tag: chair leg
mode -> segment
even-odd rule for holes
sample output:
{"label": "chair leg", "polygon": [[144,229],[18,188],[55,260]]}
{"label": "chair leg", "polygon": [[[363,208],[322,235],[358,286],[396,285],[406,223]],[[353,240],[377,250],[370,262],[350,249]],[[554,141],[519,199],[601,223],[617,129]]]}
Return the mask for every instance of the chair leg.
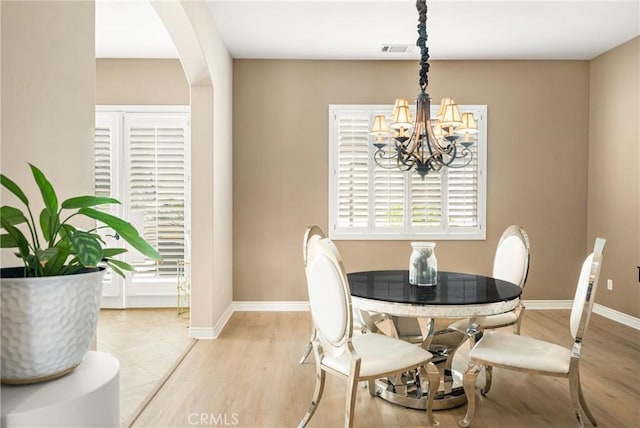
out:
{"label": "chair leg", "polygon": [[423,378],[428,379],[429,385],[426,410],[427,414],[427,427],[436,427],[440,424],[435,419],[433,415],[433,403],[440,384],[440,374],[436,366],[431,361],[425,366],[421,366],[419,369]]}
{"label": "chair leg", "polygon": [[471,363],[470,364],[465,373],[463,379],[463,384],[464,390],[467,400],[467,411],[464,418],[457,423],[461,427],[469,427],[475,415],[475,388],[478,375],[482,367],[482,365]]}
{"label": "chair leg", "polygon": [[377,396],[376,389],[377,389],[376,386],[375,379],[372,379],[368,381],[368,386],[369,394],[373,397]]}
{"label": "chair leg", "polygon": [[524,305],[521,305],[519,309],[518,317],[515,325],[514,326],[514,334],[520,335],[521,325],[523,317],[525,310],[526,309]]}
{"label": "chair leg", "polygon": [[492,385],[492,366],[486,366],[485,369],[485,385],[480,391],[483,396],[487,394],[490,390]]}
{"label": "chair leg", "polygon": [[569,379],[570,393],[575,415],[580,428],[584,428],[583,413],[585,413],[587,417],[594,426],[597,426],[597,422],[586,405],[582,391],[580,381],[579,372],[577,369],[570,372]]}
{"label": "chair leg", "polygon": [[444,365],[443,372],[443,376],[444,380],[443,385],[445,394],[450,394],[452,391],[454,381],[453,380],[453,359],[455,354],[455,350],[448,354]]}
{"label": "chair leg", "polygon": [[356,400],[357,388],[360,370],[361,361],[359,358],[353,362],[350,374],[347,380],[347,385],[345,409],[345,419],[344,424],[345,428],[351,428],[353,427],[355,403]]}
{"label": "chair leg", "polygon": [[309,340],[308,345],[305,352],[299,362],[299,364],[303,364],[306,360],[311,352],[313,347],[312,342],[316,339],[317,333],[315,329],[314,329]]}
{"label": "chair leg", "polygon": [[299,422],[298,428],[305,428],[311,418],[314,414],[317,409],[319,403],[321,399],[324,388],[325,382],[325,372],[321,368],[319,363],[316,363],[316,383],[313,397],[311,403],[307,412],[300,423]]}
{"label": "chair leg", "polygon": [[598,424],[595,418],[589,409],[586,403],[582,389],[581,384],[579,386],[579,397],[580,403],[585,414],[592,424],[594,426],[598,426]]}

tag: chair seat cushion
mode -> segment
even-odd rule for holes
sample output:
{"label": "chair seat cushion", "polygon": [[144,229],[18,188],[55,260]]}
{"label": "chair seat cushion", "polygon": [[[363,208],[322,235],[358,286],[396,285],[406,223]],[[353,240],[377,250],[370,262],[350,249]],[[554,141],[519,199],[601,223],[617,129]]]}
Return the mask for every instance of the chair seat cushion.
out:
{"label": "chair seat cushion", "polygon": [[565,347],[529,337],[512,334],[507,334],[495,331],[486,331],[483,336],[469,353],[469,358],[489,365],[502,366],[507,366],[515,368],[562,374],[568,374],[571,355],[571,351]]}
{"label": "chair seat cushion", "polygon": [[[357,353],[361,358],[360,377],[366,378],[400,371],[406,368],[420,365],[427,362],[432,358],[432,354],[419,346],[397,339],[375,333],[369,333],[353,337],[352,342]],[[351,359],[349,355],[343,354],[339,356],[325,355],[322,364],[345,375],[349,375]]]}

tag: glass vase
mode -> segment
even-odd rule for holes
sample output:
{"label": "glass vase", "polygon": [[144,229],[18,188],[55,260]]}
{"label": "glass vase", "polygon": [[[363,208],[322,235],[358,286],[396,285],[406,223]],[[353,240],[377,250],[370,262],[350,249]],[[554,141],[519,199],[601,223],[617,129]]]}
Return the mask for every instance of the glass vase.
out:
{"label": "glass vase", "polygon": [[411,242],[412,252],[409,265],[409,280],[410,284],[421,286],[432,286],[437,284],[437,261],[435,253],[435,243],[429,242]]}

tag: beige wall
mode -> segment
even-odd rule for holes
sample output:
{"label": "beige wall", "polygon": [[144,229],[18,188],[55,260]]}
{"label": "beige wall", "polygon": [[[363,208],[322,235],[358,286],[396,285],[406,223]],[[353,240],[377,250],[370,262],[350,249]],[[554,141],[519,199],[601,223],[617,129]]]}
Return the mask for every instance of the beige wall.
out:
{"label": "beige wall", "polygon": [[96,59],[96,104],[102,105],[189,105],[189,85],[179,60],[175,59]]}
{"label": "beige wall", "polygon": [[[90,1],[78,2],[23,2],[1,1],[1,90],[1,171],[19,183],[38,207],[42,206],[27,163],[30,162],[40,167],[54,185],[60,201],[72,196],[92,193],[94,187],[93,164],[93,145],[95,106],[94,2]],[[3,189],[3,203],[17,203]],[[5,260],[2,265],[19,264],[17,260]]]}
{"label": "beige wall", "polygon": [[[530,275],[524,299],[572,299],[581,261],[585,255],[586,241],[589,63],[585,61],[434,61],[431,66],[429,91],[434,101],[450,94],[461,104],[488,104],[488,184],[487,241],[441,241],[436,245],[440,269],[490,274],[495,247],[502,231],[514,222],[525,227],[530,236],[532,248]],[[389,104],[397,97],[416,97],[418,63],[410,62],[234,60],[234,169],[234,301],[308,300],[301,259],[301,235],[307,225],[316,223],[327,229],[328,218],[328,104]],[[348,271],[381,268],[406,268],[410,252],[409,241],[337,241]]]}
{"label": "beige wall", "polygon": [[[590,64],[590,112],[589,141],[588,246],[592,246],[595,236],[607,237],[599,292],[596,301],[608,307],[640,318],[640,290],[637,267],[640,263],[640,36],[632,40],[592,60]],[[606,290],[606,279],[613,279],[613,291]]]}

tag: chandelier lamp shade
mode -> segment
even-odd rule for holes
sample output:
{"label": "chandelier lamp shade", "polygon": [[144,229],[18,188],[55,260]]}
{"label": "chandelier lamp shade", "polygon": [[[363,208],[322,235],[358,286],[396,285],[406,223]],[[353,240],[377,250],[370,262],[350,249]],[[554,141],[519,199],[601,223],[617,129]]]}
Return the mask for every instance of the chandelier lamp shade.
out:
{"label": "chandelier lamp shade", "polygon": [[416,0],[416,6],[419,16],[417,45],[421,53],[419,76],[420,93],[416,101],[415,120],[412,116],[408,99],[397,99],[392,112],[389,126],[384,115],[375,116],[370,133],[376,137],[374,144],[375,148],[374,159],[380,167],[391,169],[398,168],[407,172],[414,168],[423,179],[431,171],[438,172],[442,167],[462,168],[470,164],[473,154],[469,147],[473,144],[472,135],[478,132],[476,120],[472,113],[460,114],[457,103],[450,97],[442,98],[436,118],[431,118],[431,99],[426,90],[428,85],[429,57],[429,50],[426,45],[427,37],[426,25],[427,11],[426,0]]}

